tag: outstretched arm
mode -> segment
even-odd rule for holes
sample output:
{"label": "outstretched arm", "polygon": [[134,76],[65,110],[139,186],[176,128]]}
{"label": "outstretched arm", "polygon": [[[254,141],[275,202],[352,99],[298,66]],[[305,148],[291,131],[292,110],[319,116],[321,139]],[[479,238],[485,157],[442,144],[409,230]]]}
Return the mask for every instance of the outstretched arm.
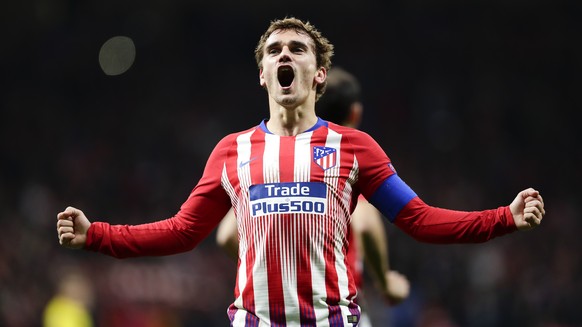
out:
{"label": "outstretched arm", "polygon": [[520,193],[511,204],[494,209],[478,211],[468,211],[448,210],[427,205],[417,195],[398,175],[394,167],[382,149],[369,135],[361,133],[354,133],[350,139],[354,147],[354,151],[360,164],[358,184],[362,194],[391,221],[408,234],[420,241],[434,243],[479,243],[518,230],[530,229],[539,225],[545,213],[544,204],[539,192],[533,189],[527,189]]}
{"label": "outstretched arm", "polygon": [[463,211],[444,209],[430,206],[423,202],[395,173],[384,181],[369,200],[401,229],[419,241],[434,243],[475,243],[484,242],[496,237],[519,230],[530,229],[539,225],[545,213],[544,204],[539,192],[531,188],[520,192],[511,205],[482,211]]}
{"label": "outstretched arm", "polygon": [[365,262],[370,269],[377,286],[386,300],[392,305],[396,305],[408,297],[410,286],[408,281],[405,276],[395,271],[390,270],[389,263],[388,242],[380,212],[365,200],[360,199],[352,216],[352,226],[357,239],[362,246]]}
{"label": "outstretched arm", "polygon": [[59,241],[63,246],[71,248],[83,248],[87,250],[98,252],[118,258],[141,256],[157,256],[175,254],[191,250],[203,240],[219,223],[231,206],[230,198],[223,187],[221,179],[225,173],[227,153],[236,139],[235,135],[231,134],[220,141],[210,155],[203,174],[201,178],[179,210],[175,215],[169,218],[139,225],[112,225],[106,222],[90,222],[80,210],[70,207],[58,214],[57,230],[59,234]]}

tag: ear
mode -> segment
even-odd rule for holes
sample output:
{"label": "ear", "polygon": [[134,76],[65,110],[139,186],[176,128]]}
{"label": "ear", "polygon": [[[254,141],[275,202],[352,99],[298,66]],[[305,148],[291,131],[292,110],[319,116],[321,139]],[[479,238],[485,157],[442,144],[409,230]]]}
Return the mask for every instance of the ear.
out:
{"label": "ear", "polygon": [[315,82],[319,85],[324,83],[327,77],[327,71],[324,67],[320,67],[317,71],[316,74],[314,78]]}
{"label": "ear", "polygon": [[263,73],[263,69],[261,68],[259,71],[259,84],[263,87],[267,86],[266,85],[266,84]]}

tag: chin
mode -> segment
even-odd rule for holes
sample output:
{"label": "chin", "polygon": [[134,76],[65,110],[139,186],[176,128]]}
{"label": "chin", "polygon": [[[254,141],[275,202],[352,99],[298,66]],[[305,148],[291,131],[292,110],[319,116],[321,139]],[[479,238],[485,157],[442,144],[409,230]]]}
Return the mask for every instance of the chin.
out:
{"label": "chin", "polygon": [[276,98],[276,102],[280,104],[280,105],[287,106],[296,104],[298,102],[298,98],[296,96],[292,95],[282,95]]}
{"label": "chin", "polygon": [[296,103],[293,101],[282,101],[278,103],[280,106],[286,109],[292,109],[296,108]]}

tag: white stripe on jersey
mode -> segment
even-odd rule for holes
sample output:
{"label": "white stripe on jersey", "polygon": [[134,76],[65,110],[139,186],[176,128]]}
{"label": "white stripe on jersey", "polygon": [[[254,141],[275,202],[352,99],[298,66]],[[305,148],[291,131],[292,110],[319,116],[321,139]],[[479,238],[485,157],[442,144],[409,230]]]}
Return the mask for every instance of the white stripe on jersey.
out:
{"label": "white stripe on jersey", "polygon": [[245,320],[247,312],[243,309],[242,290],[244,289],[244,285],[246,285],[246,278],[247,280],[246,271],[246,261],[240,260],[240,265],[238,269],[238,276],[237,274],[238,279],[239,295],[234,302],[234,306],[238,309],[235,314],[233,321],[233,326],[245,326]]}
{"label": "white stripe on jersey", "polygon": [[295,181],[300,182],[305,182],[309,181],[311,172],[312,151],[311,146],[311,140],[312,132],[307,132],[297,136],[295,143],[295,152],[294,175]]}
{"label": "white stripe on jersey", "polygon": [[[312,281],[313,303],[315,316],[318,326],[329,326],[329,322],[327,318],[329,314],[328,306],[325,300],[327,297],[327,293],[325,277],[325,273],[326,269],[325,264],[325,260],[321,260],[324,256],[324,237],[323,233],[316,233],[314,238],[310,241],[312,242],[311,247],[310,258]],[[324,230],[324,228],[322,220],[315,219],[312,227],[316,230]]]}
{"label": "white stripe on jersey", "polygon": [[[296,261],[295,246],[288,246],[288,244],[294,245],[296,241],[296,237],[295,228],[293,228],[291,232],[284,233],[281,222],[278,222],[279,226],[279,230],[278,232],[280,236],[279,244],[281,260],[281,264],[283,291],[283,295],[285,303],[285,312],[286,320],[288,324],[300,323],[299,301],[297,295],[297,288]],[[296,226],[298,220],[294,220],[292,223],[294,227]]]}
{"label": "white stripe on jersey", "polygon": [[272,134],[265,134],[265,146],[262,163],[263,163],[263,169],[264,183],[275,183],[280,182],[279,169],[279,163],[280,137],[276,135]]}
{"label": "white stripe on jersey", "polygon": [[[237,205],[234,209],[237,217],[237,221],[239,236],[239,256],[245,256],[248,248],[247,239],[242,237],[240,237],[242,232],[248,232],[244,228],[249,225],[245,222],[241,223],[240,219],[244,219],[244,217],[250,217],[249,213],[248,200],[249,197],[248,192],[251,182],[250,172],[251,150],[251,144],[250,139],[254,131],[253,129],[252,131],[242,134],[237,137],[237,169],[240,186],[240,194],[235,196],[238,200]],[[245,281],[243,284],[239,284],[240,291],[245,288],[242,286],[246,284],[246,276],[243,276]],[[241,277],[239,277],[239,283],[241,282]]]}
{"label": "white stripe on jersey", "polygon": [[[244,178],[245,176],[249,176],[249,164],[243,164],[250,160],[250,137],[252,132],[248,133],[242,134],[237,137],[237,151],[238,153],[236,162],[241,192],[248,193],[243,190],[248,190],[248,186],[246,188],[242,186],[250,184],[250,178]],[[233,326],[244,326],[247,312],[243,308],[243,301],[242,292],[246,286],[247,280],[246,272],[247,270],[246,260],[240,260],[240,264],[237,275],[238,281],[238,295],[233,304],[238,309],[235,314],[233,321]],[[237,218],[237,222],[239,233],[241,224],[238,221],[239,217],[245,217],[242,211],[245,209],[245,204],[241,205],[241,199],[244,204],[244,196],[234,194],[236,201],[233,201],[234,208]],[[245,239],[239,237],[239,256],[243,253],[245,253],[247,248]],[[230,185],[230,189],[234,192],[234,188]],[[225,183],[223,180],[223,186]]]}
{"label": "white stripe on jersey", "polygon": [[255,308],[255,314],[262,321],[270,321],[269,302],[268,275],[267,262],[264,258],[264,254],[267,250],[264,234],[265,235],[269,221],[273,218],[269,215],[253,218],[258,222],[255,236],[262,236],[255,239],[254,247],[255,245],[255,257],[254,268],[252,269],[253,275],[253,284]]}

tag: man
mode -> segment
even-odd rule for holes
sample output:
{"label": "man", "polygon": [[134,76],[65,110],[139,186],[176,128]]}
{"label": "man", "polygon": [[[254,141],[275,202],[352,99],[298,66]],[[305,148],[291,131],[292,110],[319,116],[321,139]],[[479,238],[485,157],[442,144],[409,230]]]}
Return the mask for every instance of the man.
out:
{"label": "man", "polygon": [[333,46],[309,23],[293,18],[273,21],[259,41],[255,53],[259,69],[259,81],[268,94],[270,117],[258,126],[224,137],[211,153],[202,177],[176,215],[168,219],[152,223],[132,226],[89,221],[81,210],[71,207],[57,214],[57,228],[60,245],[71,248],[84,248],[120,258],[135,256],[169,255],[191,250],[214,229],[232,205],[237,214],[240,239],[240,257],[233,304],[227,309],[232,326],[293,325],[315,326],[319,325],[356,326],[361,313],[355,301],[356,289],[353,278],[346,264],[347,238],[351,216],[358,197],[361,193],[394,224],[418,240],[435,243],[480,242],[518,230],[527,230],[539,225],[545,213],[543,200],[538,191],[531,188],[519,192],[510,205],[484,211],[464,212],[431,207],[425,203],[400,179],[386,154],[370,136],[360,131],[318,119],[315,112],[315,102],[325,89],[327,73],[331,65]]}
{"label": "man", "polygon": [[64,278],[60,280],[57,286],[57,292],[46,304],[43,314],[43,327],[93,327],[94,325],[91,309],[94,297],[94,290],[90,280],[80,271],[67,269]]}
{"label": "man", "polygon": [[[352,215],[351,230],[348,236],[347,265],[351,270],[358,292],[357,302],[361,307],[364,301],[360,291],[363,285],[363,261],[365,261],[377,288],[390,305],[396,305],[403,301],[409,295],[410,285],[405,276],[395,271],[389,269],[387,240],[380,212],[360,196],[355,210]],[[343,69],[335,67],[330,69],[327,75],[327,82],[325,94],[318,101],[316,107],[316,113],[322,119],[348,127],[357,128],[360,123],[363,112],[363,106],[360,100],[360,85],[355,77]],[[216,237],[216,242],[233,258],[238,259],[238,241],[236,217],[231,209],[218,226]],[[360,325],[362,327],[371,325],[370,319],[364,316],[363,310]]]}

